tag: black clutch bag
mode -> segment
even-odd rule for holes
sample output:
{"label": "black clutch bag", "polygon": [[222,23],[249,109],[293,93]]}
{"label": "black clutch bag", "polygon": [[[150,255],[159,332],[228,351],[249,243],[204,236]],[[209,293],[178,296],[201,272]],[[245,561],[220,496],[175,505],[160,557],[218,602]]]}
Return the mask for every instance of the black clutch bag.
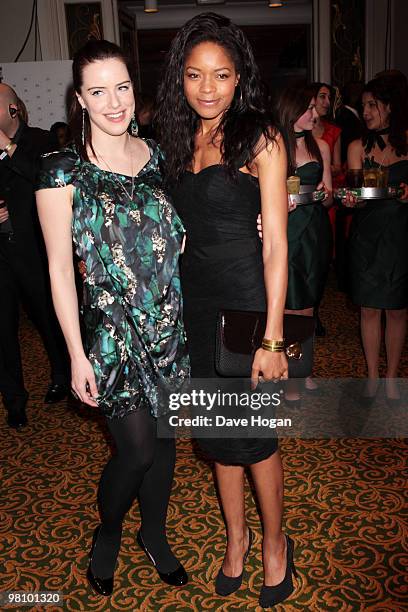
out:
{"label": "black clutch bag", "polygon": [[[261,345],[266,325],[266,312],[222,310],[218,313],[216,335],[215,369],[220,376],[227,377],[241,377],[250,378],[254,353]],[[289,378],[305,378],[311,375],[313,364],[313,345],[315,325],[315,317],[285,314],[284,319],[285,352],[288,359],[289,373]]]}

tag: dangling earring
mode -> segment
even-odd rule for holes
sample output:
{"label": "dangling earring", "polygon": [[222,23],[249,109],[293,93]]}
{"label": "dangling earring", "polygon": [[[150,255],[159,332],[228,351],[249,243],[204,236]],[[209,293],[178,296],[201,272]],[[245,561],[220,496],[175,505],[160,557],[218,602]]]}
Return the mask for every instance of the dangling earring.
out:
{"label": "dangling earring", "polygon": [[134,113],[132,117],[131,124],[130,123],[131,133],[133,137],[137,137],[138,135],[138,124],[136,120],[135,113]]}
{"label": "dangling earring", "polygon": [[83,106],[82,108],[82,145],[85,146],[85,116],[86,110]]}

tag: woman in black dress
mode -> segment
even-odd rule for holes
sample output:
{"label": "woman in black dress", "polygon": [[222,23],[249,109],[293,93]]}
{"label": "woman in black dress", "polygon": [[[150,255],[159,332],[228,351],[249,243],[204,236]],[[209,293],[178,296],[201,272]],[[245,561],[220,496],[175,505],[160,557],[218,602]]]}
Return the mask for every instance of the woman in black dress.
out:
{"label": "woman in black dress", "polygon": [[[297,207],[291,206],[288,221],[288,288],[285,307],[288,313],[312,316],[314,307],[318,305],[322,297],[327,277],[331,254],[332,239],[330,223],[326,206],[331,204],[332,181],[330,166],[330,150],[328,145],[323,139],[315,137],[312,132],[316,115],[314,91],[312,87],[299,87],[285,89],[280,96],[277,105],[277,117],[287,140],[288,156],[288,173],[299,177],[301,185],[310,185],[317,189],[325,189],[326,193],[325,201]],[[292,405],[301,402],[297,381],[288,381],[285,400]],[[305,380],[305,391],[314,392],[318,388],[310,377]]]}
{"label": "woman in black dress", "polygon": [[[373,401],[378,390],[379,358],[381,339],[381,311],[385,310],[386,323],[385,338],[387,357],[387,368],[385,386],[386,399],[392,405],[400,402],[400,394],[396,382],[400,358],[405,338],[408,301],[408,207],[406,202],[394,199],[366,201],[365,206],[355,211],[349,237],[349,259],[350,289],[352,301],[361,306],[361,331],[363,347],[368,369],[368,381],[361,400],[368,405]],[[371,81],[365,86],[362,98],[363,116],[368,130],[364,138],[351,142],[348,152],[348,168],[353,169],[386,168],[388,172],[388,185],[405,185],[403,199],[407,199],[408,167],[408,134],[406,130],[406,101],[397,95],[398,89],[392,88],[388,80],[379,78]]]}
{"label": "woman in black dress", "polygon": [[[282,340],[284,307],[287,278],[287,227],[286,154],[281,138],[264,111],[257,69],[250,46],[241,30],[224,17],[210,13],[197,16],[182,27],[172,44],[159,94],[157,121],[160,141],[166,157],[165,169],[174,186],[173,194],[175,205],[186,227],[187,241],[182,263],[182,286],[185,308],[184,313],[193,377],[198,378],[216,378],[215,361],[216,318],[220,309],[267,310],[266,339]],[[242,580],[243,565],[251,547],[252,535],[245,522],[244,493],[244,466],[250,466],[262,512],[264,532],[263,546],[264,582],[260,598],[261,605],[269,606],[287,598],[292,591],[293,542],[281,532],[283,481],[282,466],[275,438],[236,440],[200,440],[201,446],[215,462],[215,471],[227,528],[227,548],[225,558],[216,580],[216,592],[225,596],[238,589]],[[255,354],[252,372],[253,381],[287,378],[287,362],[282,352],[271,352],[261,348]],[[261,207],[263,218],[263,247],[257,235],[256,219]]]}

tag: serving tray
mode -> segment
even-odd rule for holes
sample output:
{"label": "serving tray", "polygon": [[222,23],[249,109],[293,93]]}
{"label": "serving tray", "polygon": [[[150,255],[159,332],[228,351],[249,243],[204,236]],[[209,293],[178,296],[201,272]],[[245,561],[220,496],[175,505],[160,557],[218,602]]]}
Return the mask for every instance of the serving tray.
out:
{"label": "serving tray", "polygon": [[393,187],[392,186],[384,188],[363,187],[357,188],[337,188],[334,193],[335,197],[342,199],[346,197],[347,193],[354,195],[359,201],[368,200],[398,198],[403,194],[403,190],[398,187]]}
{"label": "serving tray", "polygon": [[325,196],[325,192],[323,189],[319,191],[309,191],[304,193],[294,194],[289,194],[289,197],[292,204],[296,204],[297,206],[301,205],[312,204],[316,202],[324,200]]}

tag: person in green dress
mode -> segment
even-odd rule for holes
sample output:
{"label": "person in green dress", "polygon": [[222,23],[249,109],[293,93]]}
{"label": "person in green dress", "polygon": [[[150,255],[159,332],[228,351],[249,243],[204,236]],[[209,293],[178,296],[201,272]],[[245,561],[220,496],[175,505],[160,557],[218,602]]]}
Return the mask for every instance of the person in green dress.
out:
{"label": "person in green dress", "polygon": [[[166,536],[166,516],[175,463],[175,439],[157,437],[157,420],[168,411],[168,393],[179,389],[190,373],[183,322],[178,262],[184,234],[183,226],[163,188],[160,169],[161,153],[156,144],[136,137],[135,102],[128,65],[120,48],[106,41],[89,41],[76,55],[73,62],[74,98],[71,111],[74,145],[43,157],[38,183],[37,206],[47,249],[54,305],[71,356],[72,390],[83,403],[101,410],[115,442],[116,454],[110,458],[103,471],[98,490],[101,523],[95,531],[87,577],[94,590],[107,597],[112,593],[114,572],[120,545],[123,519],[135,498],[139,497],[142,522],[137,541],[153,563],[161,579],[172,586],[187,583],[187,574],[170,549]],[[85,271],[83,303],[85,339],[82,343],[72,256],[72,239]]]}
{"label": "person in green dress", "polygon": [[[388,185],[405,187],[401,198],[366,201],[365,206],[354,211],[349,238],[349,260],[350,292],[352,300],[361,307],[361,337],[368,370],[368,379],[361,398],[362,403],[368,405],[374,401],[379,387],[379,357],[381,342],[381,314],[384,309],[386,318],[385,338],[387,365],[385,384],[385,395],[390,406],[400,402],[400,392],[396,381],[402,349],[405,340],[408,302],[408,207],[406,201],[408,197],[408,135],[405,116],[406,102],[396,87],[391,87],[388,78],[377,78],[366,84],[362,97],[363,117],[368,131],[363,138],[352,142],[348,149],[348,168],[352,170],[375,168],[384,168],[388,173]],[[355,206],[356,200],[350,196],[345,203],[349,206]]]}
{"label": "person in green dress", "polygon": [[[287,141],[288,157],[288,174],[298,176],[302,185],[312,185],[316,190],[325,189],[325,203],[320,202],[299,206],[289,204],[288,233],[288,287],[285,308],[287,313],[308,316],[313,316],[314,308],[320,303],[327,278],[331,255],[332,235],[327,209],[332,200],[331,156],[328,144],[320,138],[315,138],[312,132],[317,114],[315,106],[314,88],[306,86],[284,89],[277,102],[277,117]],[[286,401],[292,405],[300,403],[300,391],[298,383],[294,381],[288,381],[285,396]],[[317,384],[309,376],[305,381],[305,390],[312,393],[317,391]]]}

